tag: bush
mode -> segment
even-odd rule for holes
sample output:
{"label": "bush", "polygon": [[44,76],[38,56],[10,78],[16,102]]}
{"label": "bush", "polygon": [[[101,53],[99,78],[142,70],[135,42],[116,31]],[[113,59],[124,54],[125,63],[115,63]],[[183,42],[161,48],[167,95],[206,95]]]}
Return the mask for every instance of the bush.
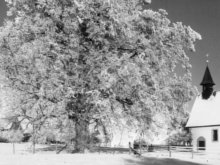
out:
{"label": "bush", "polygon": [[30,140],[31,136],[31,134],[29,133],[24,133],[23,135],[22,142],[28,142]]}
{"label": "bush", "polygon": [[15,130],[17,131],[13,130],[7,130],[9,131],[5,131],[1,132],[0,138],[0,142],[6,143],[11,142],[21,142],[23,137],[23,134],[21,130]]}
{"label": "bush", "polygon": [[192,137],[191,133],[189,133],[186,131],[179,131],[181,132],[177,132],[168,137],[167,142],[169,145],[184,145],[186,144],[191,145]]}
{"label": "bush", "polygon": [[142,139],[136,139],[133,144],[133,148],[135,149],[139,149],[140,148],[140,144],[143,148],[147,147],[147,143],[146,140]]}
{"label": "bush", "polygon": [[46,137],[46,143],[47,143],[51,144],[52,142],[52,144],[55,143],[56,143],[56,138],[54,133],[51,132],[47,134]]}
{"label": "bush", "polygon": [[0,143],[8,143],[9,141],[7,138],[0,136]]}
{"label": "bush", "polygon": [[94,145],[96,145],[101,144],[102,140],[98,137],[94,137],[96,136],[90,138],[90,143]]}
{"label": "bush", "polygon": [[6,133],[7,138],[9,141],[10,142],[22,142],[23,136],[23,132],[20,130],[15,130],[17,131],[13,130],[7,131],[7,135]]}
{"label": "bush", "polygon": [[100,135],[99,131],[96,131],[90,134],[89,143],[91,146],[96,146],[101,144],[104,140],[104,138],[102,137],[100,137]]}

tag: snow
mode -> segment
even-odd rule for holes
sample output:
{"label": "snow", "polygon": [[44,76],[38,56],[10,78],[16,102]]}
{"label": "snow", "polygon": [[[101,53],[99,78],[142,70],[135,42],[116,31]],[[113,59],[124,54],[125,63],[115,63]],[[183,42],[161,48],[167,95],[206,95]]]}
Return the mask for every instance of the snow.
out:
{"label": "snow", "polygon": [[205,100],[201,98],[203,97],[201,95],[197,97],[192,108],[192,110],[190,114],[190,117],[187,123],[186,127],[192,127],[203,126],[220,125],[220,117],[219,119],[220,113],[220,108],[219,110],[220,104],[220,92],[216,92],[216,93],[215,97],[213,94],[209,99]]}
{"label": "snow", "polygon": [[[192,160],[190,153],[172,153],[172,158],[169,158],[169,152],[154,152],[146,153],[141,157],[137,157],[131,154],[132,155],[126,154],[128,153],[122,154],[95,153],[77,154],[72,154],[62,153],[58,155],[54,152],[37,152],[36,154],[32,154],[28,151],[24,152],[24,149],[30,149],[30,144],[16,144],[16,154],[12,154],[12,144],[0,144],[0,165],[200,165],[204,164],[209,165],[220,165],[220,159],[219,154],[216,158],[208,159],[211,156],[199,155],[195,155]],[[42,147],[46,147],[43,145],[37,145],[37,148]]]}

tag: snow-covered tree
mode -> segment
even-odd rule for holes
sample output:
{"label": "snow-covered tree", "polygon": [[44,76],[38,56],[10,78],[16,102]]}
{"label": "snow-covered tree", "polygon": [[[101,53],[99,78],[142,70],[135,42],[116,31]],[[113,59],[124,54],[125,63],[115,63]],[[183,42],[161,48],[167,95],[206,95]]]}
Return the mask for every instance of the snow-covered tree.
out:
{"label": "snow-covered tree", "polygon": [[[58,117],[61,121],[67,117],[75,123],[75,150],[84,151],[89,141],[89,124],[103,125],[108,130],[118,126],[137,127],[141,132],[145,129],[150,129],[152,123],[160,122],[154,119],[155,114],[160,113],[171,119],[177,114],[184,113],[182,106],[193,97],[193,88],[191,84],[190,65],[186,50],[195,51],[194,43],[197,39],[201,39],[200,35],[188,26],[184,26],[181,22],[173,23],[167,18],[167,12],[163,10],[156,11],[146,10],[146,5],[151,1],[132,0],[33,0],[6,0],[9,8],[8,17],[0,31],[0,38],[1,66],[2,72],[10,83],[11,88],[19,92],[20,98],[18,111],[21,117],[28,119],[38,130],[47,121]],[[184,75],[177,76],[175,70],[176,66],[181,66]]]}

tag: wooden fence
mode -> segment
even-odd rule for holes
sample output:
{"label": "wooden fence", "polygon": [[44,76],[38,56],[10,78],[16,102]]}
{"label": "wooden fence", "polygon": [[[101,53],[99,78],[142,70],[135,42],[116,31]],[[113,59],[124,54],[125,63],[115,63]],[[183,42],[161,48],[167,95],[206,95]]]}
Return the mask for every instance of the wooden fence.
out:
{"label": "wooden fence", "polygon": [[168,155],[169,157],[173,157],[173,155],[177,153],[183,153],[181,154],[188,153],[193,160],[194,156],[199,155],[216,154],[216,153],[220,154],[220,151],[217,152],[213,150],[213,152],[211,151],[206,152],[206,148],[204,147],[196,147],[196,151],[195,148],[192,146],[176,146],[160,145],[152,145],[148,147],[148,150],[143,150],[144,153],[149,152],[163,152],[167,153],[168,151]]}
{"label": "wooden fence", "polygon": [[130,151],[130,149],[129,148],[121,147],[95,147],[90,151],[94,152],[105,153],[114,153],[112,154],[117,153],[129,153]]}
{"label": "wooden fence", "polygon": [[[140,148],[135,148],[136,151],[142,154],[145,153],[152,152],[156,152],[160,151],[163,152],[167,152],[169,153],[169,157],[172,157],[172,153],[179,152],[187,152],[191,153],[193,159],[193,157],[194,153],[198,153],[206,151],[204,147],[198,147],[196,151],[193,150],[193,146],[177,146],[159,145],[151,145]],[[96,152],[102,153],[100,152],[111,153],[132,153],[131,148],[121,147],[103,147],[99,146],[101,147],[96,147],[91,151]]]}
{"label": "wooden fence", "polygon": [[[206,159],[208,157],[206,156],[216,157],[216,154],[220,160],[220,151],[212,150],[207,151],[204,147],[200,147],[196,149],[191,146],[178,146],[158,145],[149,145],[141,148],[133,149],[135,148],[123,147],[117,147],[97,146],[92,148],[90,152],[107,153],[115,154],[117,153],[134,154],[138,156],[143,155],[151,155],[152,152],[153,156],[155,154],[162,155],[166,157],[178,157],[179,155],[184,156],[188,158],[194,158],[202,157]],[[14,154],[25,153],[31,153],[31,145],[25,146],[23,145],[25,144],[18,144],[14,145],[5,143],[6,144],[1,144],[2,152],[10,152]],[[65,146],[61,144],[59,145],[47,145],[43,146],[41,145],[37,147],[37,152],[49,151],[56,152],[65,147]],[[8,151],[4,151],[3,149],[4,148]]]}

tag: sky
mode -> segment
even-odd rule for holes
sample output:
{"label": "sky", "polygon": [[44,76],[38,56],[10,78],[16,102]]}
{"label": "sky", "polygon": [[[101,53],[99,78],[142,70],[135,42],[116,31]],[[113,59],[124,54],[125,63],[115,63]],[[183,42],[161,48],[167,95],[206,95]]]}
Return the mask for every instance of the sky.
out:
{"label": "sky", "polygon": [[196,42],[196,53],[188,53],[192,67],[191,71],[192,75],[193,84],[197,86],[201,92],[201,86],[199,85],[201,82],[205,71],[207,56],[206,58],[206,54],[209,54],[208,61],[209,59],[209,67],[214,81],[216,85],[214,90],[220,90],[220,55],[219,57],[220,49],[220,1],[218,0],[152,0],[152,5],[151,3],[150,8],[157,10],[160,8],[164,9],[169,13],[168,17],[171,21],[176,22],[183,22],[184,25],[191,26],[191,28],[200,33],[202,37],[202,40]]}
{"label": "sky", "polygon": [[[191,26],[191,28],[200,33],[202,37],[202,40],[196,42],[196,52],[192,53],[188,53],[192,67],[191,71],[192,75],[193,85],[197,86],[198,90],[201,91],[201,86],[199,85],[202,80],[205,71],[207,56],[206,58],[206,54],[209,54],[208,61],[209,59],[209,68],[211,72],[214,81],[216,85],[214,90],[220,91],[220,55],[219,57],[220,48],[220,0],[152,0],[152,3],[148,6],[153,10],[164,9],[168,12],[168,18],[173,22],[183,22],[184,25]],[[0,0],[0,26],[1,26],[6,15],[7,8],[4,0]]]}

